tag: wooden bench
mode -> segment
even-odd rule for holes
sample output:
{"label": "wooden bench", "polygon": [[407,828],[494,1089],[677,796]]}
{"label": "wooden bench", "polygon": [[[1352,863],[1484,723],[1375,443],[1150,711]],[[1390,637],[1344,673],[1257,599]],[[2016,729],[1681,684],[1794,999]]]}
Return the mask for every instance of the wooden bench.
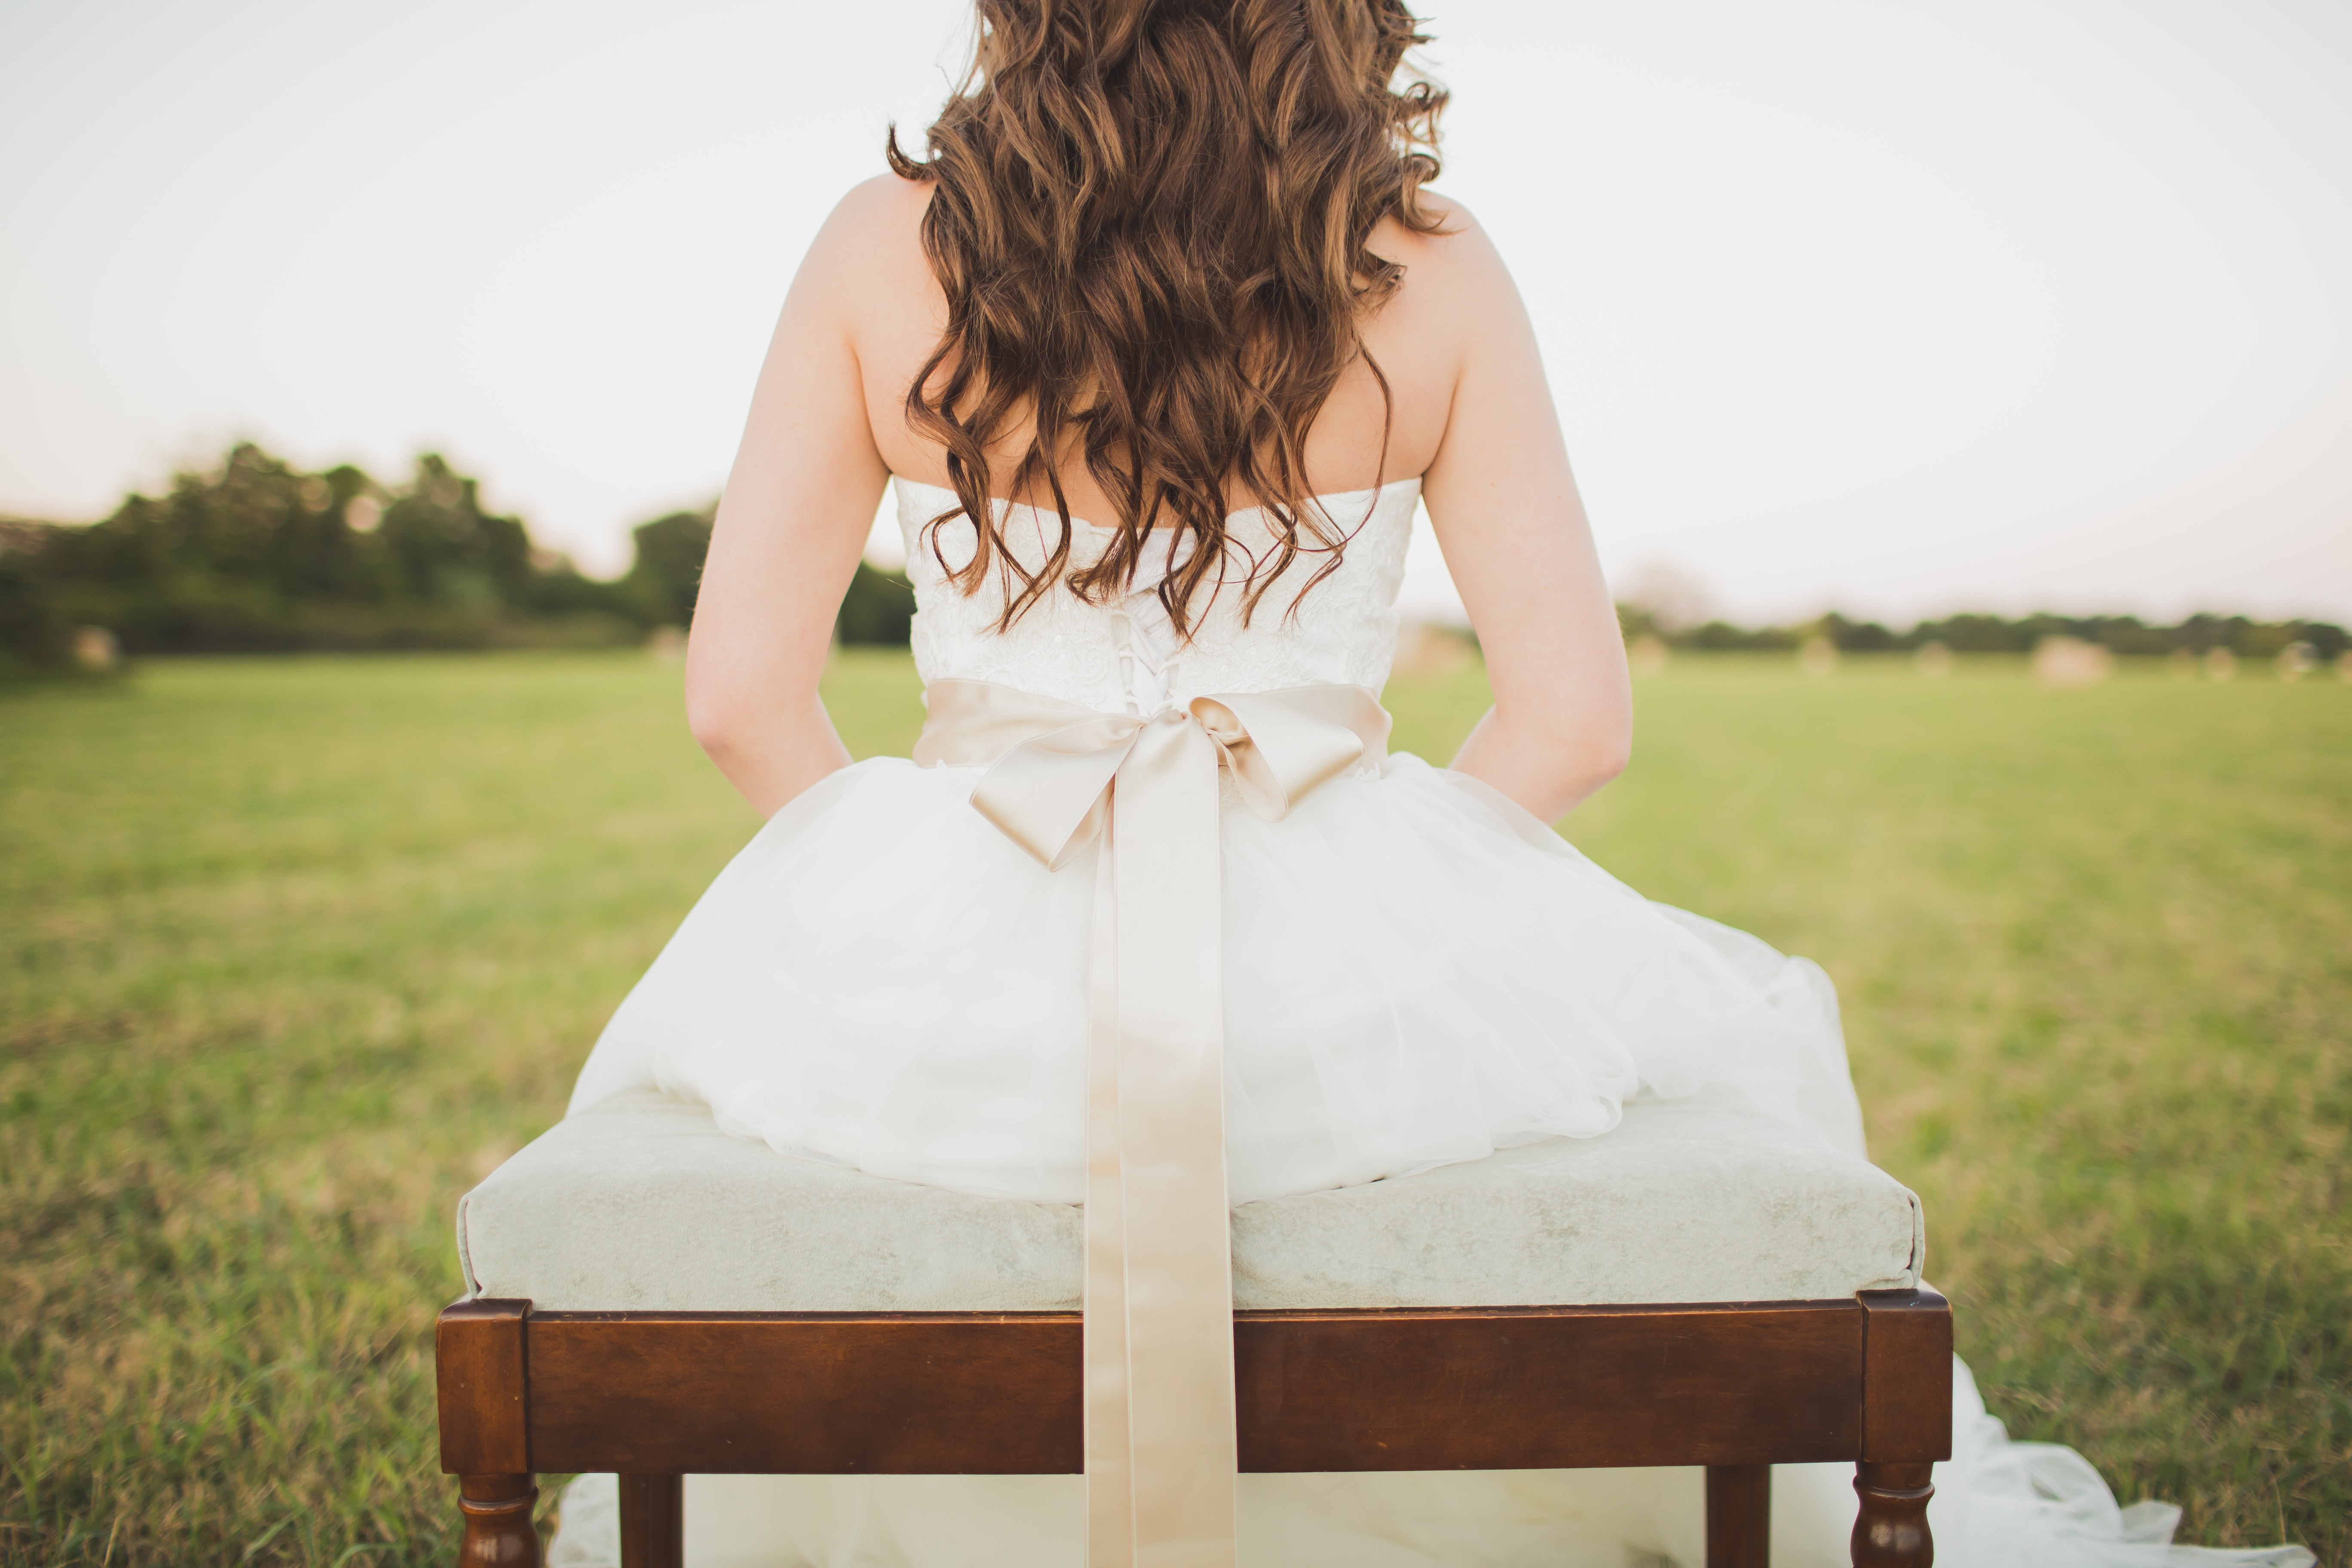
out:
{"label": "wooden bench", "polygon": [[[1868,1166],[1812,1165],[1802,1147],[1706,1108],[1656,1107],[1604,1140],[1505,1153],[1470,1166],[1236,1210],[1237,1279],[1263,1300],[1332,1291],[1328,1260],[1282,1273],[1303,1235],[1335,1234],[1351,1257],[1394,1242],[1397,1259],[1366,1258],[1370,1293],[1395,1293],[1397,1272],[1421,1258],[1447,1283],[1496,1294],[1506,1276],[1466,1278],[1488,1251],[1622,1293],[1691,1261],[1640,1257],[1644,1234],[1717,1256],[1709,1279],[1773,1282],[1884,1268],[1870,1248],[1910,1247],[1892,1287],[1795,1300],[1545,1305],[1244,1306],[1234,1319],[1242,1468],[1254,1472],[1706,1466],[1708,1568],[1760,1568],[1767,1562],[1771,1464],[1851,1461],[1861,1502],[1852,1556],[1861,1568],[1927,1568],[1931,1465],[1950,1454],[1951,1326],[1948,1303],[1916,1282],[1916,1200]],[[473,1297],[444,1310],[436,1333],[443,1468],[460,1478],[466,1565],[535,1565],[534,1473],[609,1471],[621,1475],[624,1568],[679,1568],[683,1476],[698,1473],[1073,1474],[1081,1468],[1080,1315],[1065,1310],[714,1310],[706,1294],[789,1298],[833,1249],[889,1253],[908,1225],[985,1226],[996,1202],[887,1183],[719,1137],[692,1108],[644,1104],[572,1118],[469,1195],[459,1226]],[[943,1286],[922,1272],[936,1260],[909,1247],[885,1277],[866,1267],[855,1291],[873,1300],[1004,1296],[1066,1226],[1055,1205],[1021,1205],[1003,1220],[1017,1229]],[[1490,1201],[1496,1238],[1456,1258],[1419,1218]],[[706,1281],[695,1249],[723,1235],[730,1280]],[[1650,1194],[1639,1231],[1624,1227],[1626,1190]],[[745,1215],[772,1209],[775,1230],[748,1234]],[[1800,1233],[1826,1211],[1828,1237]]]}

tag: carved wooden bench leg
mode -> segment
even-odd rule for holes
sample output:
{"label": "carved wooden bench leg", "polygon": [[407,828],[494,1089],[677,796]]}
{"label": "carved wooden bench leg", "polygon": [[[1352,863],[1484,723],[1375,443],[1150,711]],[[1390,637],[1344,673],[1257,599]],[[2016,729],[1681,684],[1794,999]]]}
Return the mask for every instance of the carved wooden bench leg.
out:
{"label": "carved wooden bench leg", "polygon": [[456,1303],[443,1310],[436,1323],[436,1353],[442,1470],[460,1477],[460,1504],[465,1519],[459,1558],[462,1568],[538,1568],[541,1552],[531,1515],[537,1495],[528,1442],[525,1323],[531,1304],[524,1300],[475,1300]]}
{"label": "carved wooden bench leg", "polygon": [[675,1474],[625,1474],[619,1475],[621,1554],[622,1568],[683,1568],[683,1475]]}
{"label": "carved wooden bench leg", "polygon": [[1850,1547],[1854,1568],[1930,1568],[1935,1555],[1926,1511],[1933,1493],[1931,1463],[1891,1463],[1864,1461],[1858,1464],[1854,1485],[1861,1504]]}
{"label": "carved wooden bench leg", "polygon": [[460,1568],[537,1568],[541,1555],[532,1513],[539,1491],[529,1474],[467,1474],[460,1477],[460,1507],[465,1518],[459,1557]]}
{"label": "carved wooden bench leg", "polygon": [[1706,1568],[1769,1568],[1770,1486],[1771,1469],[1769,1465],[1708,1466],[1706,1472]]}
{"label": "carved wooden bench leg", "polygon": [[1948,1301],[1935,1291],[1923,1288],[1906,1291],[1859,1291],[1865,1324],[1864,1432],[1854,1485],[1861,1503],[1850,1545],[1855,1568],[1930,1568],[1934,1551],[1926,1512],[1934,1461],[1951,1455],[1952,1319]]}

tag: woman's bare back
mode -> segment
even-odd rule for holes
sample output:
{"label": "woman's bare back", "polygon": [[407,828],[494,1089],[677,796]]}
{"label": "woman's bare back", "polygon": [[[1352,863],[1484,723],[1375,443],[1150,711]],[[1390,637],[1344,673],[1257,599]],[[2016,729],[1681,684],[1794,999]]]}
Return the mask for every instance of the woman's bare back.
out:
{"label": "woman's bare back", "polygon": [[[1374,230],[1372,251],[1405,267],[1403,285],[1359,326],[1367,350],[1388,380],[1391,399],[1386,458],[1381,450],[1384,412],[1378,381],[1362,360],[1349,366],[1310,432],[1307,455],[1309,489],[1327,495],[1418,477],[1428,468],[1443,439],[1454,382],[1459,371],[1465,321],[1443,283],[1454,236],[1422,236],[1389,220]],[[940,486],[948,479],[944,448],[910,427],[904,415],[907,390],[939,342],[946,321],[946,300],[921,247],[920,226],[933,187],[886,175],[858,187],[844,204],[841,217],[853,226],[859,285],[845,303],[873,442],[894,474]],[[1064,463],[1059,476],[1074,516],[1103,522],[1117,515],[1109,499],[1081,463]],[[1026,426],[1009,432],[990,453],[999,476],[1011,473],[1031,435]],[[1433,195],[1423,197],[1429,208],[1458,222],[1455,208]],[[1255,497],[1235,494],[1229,503],[1236,509],[1255,503]],[[1016,497],[1050,507],[1050,495]]]}

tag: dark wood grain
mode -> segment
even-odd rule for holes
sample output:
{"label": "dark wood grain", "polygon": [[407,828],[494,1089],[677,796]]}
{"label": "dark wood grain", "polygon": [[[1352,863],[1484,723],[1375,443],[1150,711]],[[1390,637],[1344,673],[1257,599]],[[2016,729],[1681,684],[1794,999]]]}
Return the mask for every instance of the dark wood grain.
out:
{"label": "dark wood grain", "polygon": [[[1241,1466],[1254,1471],[1548,1468],[1854,1460],[1862,1451],[1863,1311],[1852,1300],[1810,1303],[1236,1314]],[[548,1312],[531,1316],[528,1450],[545,1470],[727,1473],[1074,1473],[1082,1467],[1078,1314],[651,1314]]]}
{"label": "dark wood grain", "polygon": [[684,1568],[683,1475],[672,1474],[624,1474],[618,1476],[620,1512],[621,1568]]}
{"label": "dark wood grain", "polygon": [[1926,1510],[1933,1493],[1931,1463],[1884,1463],[1863,1461],[1857,1465],[1856,1490],[1860,1506],[1851,1542],[1851,1557],[1855,1568],[1931,1568],[1935,1553]]}
{"label": "dark wood grain", "polygon": [[1078,1314],[675,1314],[539,1313],[531,1321],[530,1443],[542,1468],[653,1473],[1070,1473],[1081,1468]]}
{"label": "dark wood grain", "polygon": [[1805,1303],[1239,1314],[1236,1329],[1241,1468],[1250,1472],[1746,1464],[1848,1458],[1860,1451],[1861,1311],[1849,1300]]}
{"label": "dark wood grain", "polygon": [[1863,1292],[1857,1297],[1866,1320],[1863,1458],[1903,1462],[1941,1460],[1951,1456],[1953,1330],[1948,1302],[1935,1291],[1923,1289],[1895,1292]]}
{"label": "dark wood grain", "polygon": [[1706,1472],[1706,1568],[1769,1568],[1771,1470],[1769,1465],[1710,1466]]}
{"label": "dark wood grain", "polygon": [[485,1300],[456,1303],[440,1313],[436,1329],[436,1364],[442,1469],[462,1475],[526,1474],[533,1469],[528,1448],[526,1334],[529,1301]]}
{"label": "dark wood grain", "polygon": [[460,1477],[460,1508],[464,1517],[458,1560],[460,1568],[538,1568],[541,1559],[540,1542],[531,1518],[538,1493],[529,1474],[468,1474]]}

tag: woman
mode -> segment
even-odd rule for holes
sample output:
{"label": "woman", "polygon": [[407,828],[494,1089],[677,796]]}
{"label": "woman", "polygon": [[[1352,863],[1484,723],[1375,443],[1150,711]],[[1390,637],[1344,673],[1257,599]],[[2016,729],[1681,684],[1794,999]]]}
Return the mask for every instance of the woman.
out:
{"label": "woman", "polygon": [[[1415,26],[1398,0],[982,0],[974,76],[929,133],[929,155],[855,190],[831,216],[789,293],[719,514],[689,645],[687,704],[696,738],[770,824],[719,879],[617,1015],[580,1079],[574,1108],[647,1086],[706,1100],[727,1131],[893,1178],[1088,1208],[1088,1495],[1057,1479],[709,1481],[689,1493],[689,1551],[706,1563],[1077,1563],[1086,1533],[1214,1538],[1213,1555],[1271,1563],[1498,1562],[1695,1550],[1696,1496],[1686,1477],[1247,1478],[1234,1522],[1226,1205],[1401,1175],[1549,1136],[1606,1136],[1629,1098],[1719,1089],[1859,1155],[1862,1131],[1826,977],[1739,934],[1639,899],[1549,835],[1555,821],[1623,767],[1632,727],[1622,648],[1526,316],[1504,265],[1471,215],[1425,191],[1442,93],[1394,84]],[[816,694],[834,618],[882,486],[895,483],[920,610],[912,637],[930,712],[916,757],[852,764]],[[1426,506],[1483,647],[1496,702],[1446,771],[1384,750],[1394,595],[1416,502]],[[1788,1472],[1781,1510],[1804,1555],[1841,1562],[1853,1503],[1843,1474]],[[575,1490],[557,1562],[599,1556],[593,1483]],[[1138,1348],[1134,1386],[1096,1384],[1123,1334]]]}

